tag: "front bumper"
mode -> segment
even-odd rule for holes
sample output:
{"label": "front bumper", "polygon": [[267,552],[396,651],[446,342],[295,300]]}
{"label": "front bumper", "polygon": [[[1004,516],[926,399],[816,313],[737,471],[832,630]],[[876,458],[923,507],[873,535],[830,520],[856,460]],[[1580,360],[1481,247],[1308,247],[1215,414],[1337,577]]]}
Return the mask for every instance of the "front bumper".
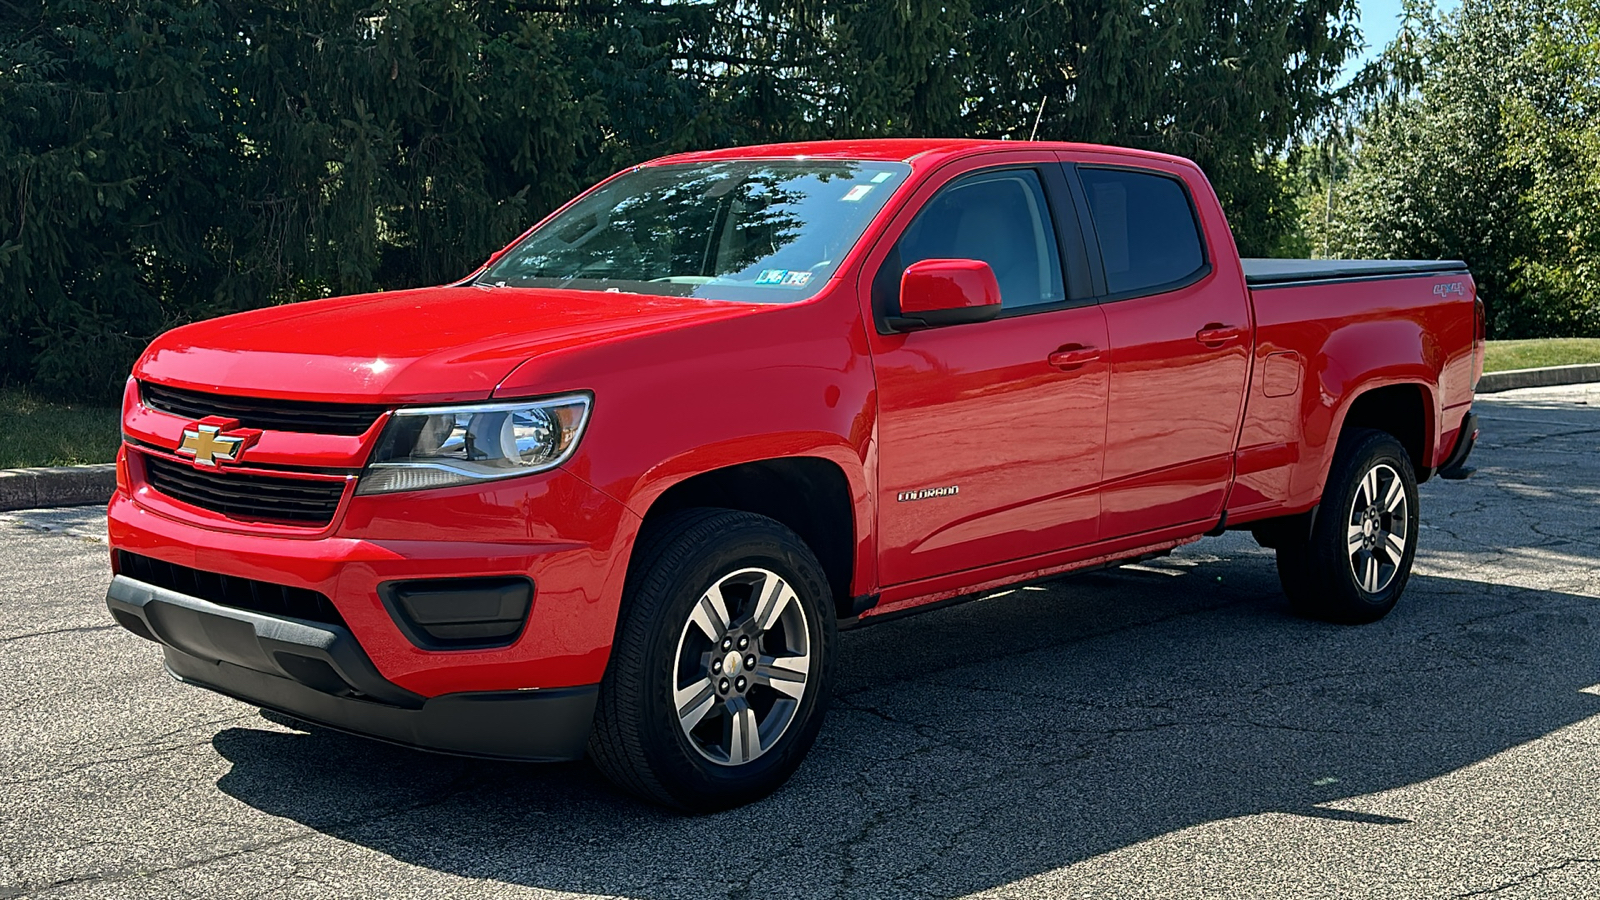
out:
{"label": "front bumper", "polygon": [[180,680],[318,724],[421,749],[503,759],[553,761],[581,758],[588,738],[597,695],[597,685],[528,690],[465,692],[423,697],[385,680],[348,630],[335,625],[267,615],[227,607],[118,574],[108,590],[107,605],[118,622],[136,634],[163,645],[167,670]]}
{"label": "front bumper", "polygon": [[[113,560],[122,552],[205,573],[323,595],[339,615],[326,618],[227,600],[179,581],[142,579],[234,608],[334,622],[346,628],[382,679],[420,696],[558,688],[599,683],[608,659],[625,570],[625,555],[616,550],[631,540],[634,518],[619,504],[563,471],[557,471],[477,489],[444,489],[424,495],[397,494],[354,498],[333,535],[301,537],[251,532],[233,522],[228,529],[182,518],[136,476],[131,490],[118,490],[107,509]],[[535,591],[524,629],[510,645],[459,649],[420,645],[407,635],[385,598],[384,586],[406,581],[526,577]]]}

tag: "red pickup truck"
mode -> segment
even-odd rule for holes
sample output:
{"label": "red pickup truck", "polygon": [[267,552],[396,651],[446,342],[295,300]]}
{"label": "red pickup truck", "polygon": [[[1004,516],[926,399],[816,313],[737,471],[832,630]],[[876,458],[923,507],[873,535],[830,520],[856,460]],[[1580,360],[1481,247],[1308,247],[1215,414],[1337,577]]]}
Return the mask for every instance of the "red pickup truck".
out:
{"label": "red pickup truck", "polygon": [[1404,589],[1418,539],[1418,481],[1461,476],[1477,430],[1470,406],[1482,363],[1484,315],[1462,263],[1240,260],[1215,192],[1191,161],[1103,146],[960,140],[873,140],[768,146],[678,155],[626,170],[571,201],[456,285],[294,304],[187,325],[159,337],[138,362],[126,390],[117,491],[109,506],[112,616],[129,630],[161,644],[172,676],[306,721],[422,748],[505,759],[565,760],[587,755],[625,790],[683,809],[721,809],[770,793],[796,769],[821,727],[842,627],[1023,581],[1148,557],[1226,529],[1247,529],[1276,552],[1285,594],[1301,614],[1353,623],[1384,616]]}

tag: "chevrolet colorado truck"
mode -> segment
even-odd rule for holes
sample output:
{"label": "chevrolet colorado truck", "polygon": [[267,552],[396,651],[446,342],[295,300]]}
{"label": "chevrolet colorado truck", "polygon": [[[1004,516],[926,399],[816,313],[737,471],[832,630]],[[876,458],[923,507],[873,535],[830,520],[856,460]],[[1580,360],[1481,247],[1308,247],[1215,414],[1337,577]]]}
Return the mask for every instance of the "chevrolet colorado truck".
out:
{"label": "chevrolet colorado truck", "polygon": [[1470,408],[1483,360],[1484,313],[1461,262],[1240,260],[1217,197],[1196,164],[1166,155],[1082,144],[916,139],[774,145],[669,156],[616,174],[556,211],[464,280],[445,286],[299,303],[186,325],[158,337],[138,361],[125,391],[117,490],[109,505],[110,613],[131,632],[159,643],[172,677],[308,722],[430,750],[515,760],[591,759],[624,790],[685,810],[723,809],[770,793],[797,768],[823,724],[841,628],[1024,581],[1154,556],[1223,529],[1247,529],[1276,552],[1283,589],[1297,612],[1337,622],[1370,622],[1391,610],[1406,584],[1418,540],[1418,481],[1463,476],[1477,430]]}

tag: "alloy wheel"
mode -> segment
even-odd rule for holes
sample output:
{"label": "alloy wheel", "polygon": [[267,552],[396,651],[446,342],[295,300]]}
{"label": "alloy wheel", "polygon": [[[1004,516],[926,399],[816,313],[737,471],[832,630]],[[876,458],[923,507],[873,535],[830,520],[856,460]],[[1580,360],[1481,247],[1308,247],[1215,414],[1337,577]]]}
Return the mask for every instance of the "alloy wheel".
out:
{"label": "alloy wheel", "polygon": [[1387,588],[1399,571],[1406,551],[1409,525],[1408,504],[1405,487],[1399,473],[1387,463],[1378,463],[1366,472],[1357,488],[1347,522],[1347,547],[1350,569],[1357,585],[1367,594],[1376,594]]}
{"label": "alloy wheel", "polygon": [[794,720],[812,674],[812,649],[806,613],[793,588],[774,572],[763,568],[744,568],[719,578],[696,602],[680,633],[673,672],[673,705],[679,725],[691,746],[703,757],[718,765],[739,766],[758,758],[776,744]]}

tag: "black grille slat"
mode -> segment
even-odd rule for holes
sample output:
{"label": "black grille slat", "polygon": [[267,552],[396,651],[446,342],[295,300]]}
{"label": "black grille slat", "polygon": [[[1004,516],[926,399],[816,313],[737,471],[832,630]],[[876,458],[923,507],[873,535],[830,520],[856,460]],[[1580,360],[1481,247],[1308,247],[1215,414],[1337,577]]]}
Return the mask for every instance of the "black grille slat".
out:
{"label": "black grille slat", "polygon": [[[315,504],[323,502],[337,502],[337,494],[332,491],[340,488],[337,483],[329,483],[334,490],[300,492],[276,491],[257,485],[247,485],[245,490],[237,489],[227,485],[219,485],[207,482],[202,473],[196,473],[194,477],[183,477],[190,474],[182,471],[179,464],[159,463],[161,478],[175,478],[186,489],[225,501],[249,502],[258,498],[291,504],[302,503]],[[178,468],[177,473],[165,471],[167,466]]]}
{"label": "black grille slat", "polygon": [[231,507],[246,511],[255,509],[268,516],[319,516],[325,514],[331,517],[337,506],[336,502],[322,502],[312,501],[286,502],[282,501],[266,504],[243,497],[223,495],[201,489],[197,490],[185,485],[171,483],[164,478],[152,479],[153,485],[160,491],[203,507],[212,506]]}
{"label": "black grille slat", "polygon": [[[315,506],[326,503],[337,504],[338,495],[330,491],[300,492],[278,491],[258,485],[250,485],[251,490],[236,490],[231,487],[207,483],[202,477],[184,478],[189,473],[164,471],[165,467],[158,463],[162,470],[156,477],[162,479],[172,479],[178,482],[177,486],[190,492],[210,497],[221,502],[256,502],[264,500],[294,505],[299,504]],[[335,490],[340,487],[335,483],[330,483]]]}
{"label": "black grille slat", "polygon": [[249,521],[271,521],[323,527],[331,523],[343,495],[345,484],[341,481],[327,481],[231,472],[208,472],[147,453],[144,457],[146,479],[155,490],[174,499],[233,518]]}
{"label": "black grille slat", "polygon": [[365,433],[386,410],[383,406],[295,401],[220,395],[140,382],[141,397],[147,407],[196,420],[215,415],[237,419],[242,427],[265,430],[353,436]]}
{"label": "black grille slat", "polygon": [[344,620],[327,596],[317,591],[198,570],[118,549],[118,573],[143,582],[224,606],[269,615],[289,617],[345,627]]}

